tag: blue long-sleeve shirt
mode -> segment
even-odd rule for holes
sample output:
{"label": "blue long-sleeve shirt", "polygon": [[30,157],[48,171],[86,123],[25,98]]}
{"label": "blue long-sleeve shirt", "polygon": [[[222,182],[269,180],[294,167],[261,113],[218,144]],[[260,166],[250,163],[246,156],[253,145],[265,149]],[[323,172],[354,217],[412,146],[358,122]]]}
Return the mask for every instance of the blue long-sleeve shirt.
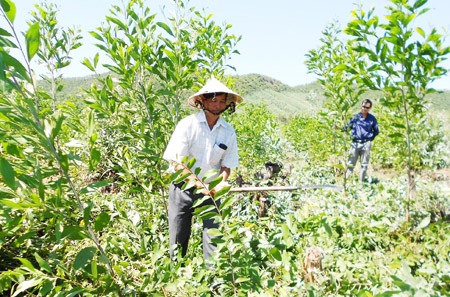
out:
{"label": "blue long-sleeve shirt", "polygon": [[349,127],[352,129],[351,135],[351,139],[356,140],[373,140],[379,133],[379,128],[377,120],[372,114],[368,114],[366,118],[363,117],[361,112],[354,115],[356,116],[351,118],[347,124],[344,128],[343,128],[346,132]]}

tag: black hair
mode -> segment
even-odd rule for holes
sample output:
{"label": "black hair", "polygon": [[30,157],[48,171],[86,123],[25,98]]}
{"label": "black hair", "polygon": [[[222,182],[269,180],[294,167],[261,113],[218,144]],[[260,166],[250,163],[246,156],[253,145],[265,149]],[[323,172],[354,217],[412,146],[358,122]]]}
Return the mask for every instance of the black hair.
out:
{"label": "black hair", "polygon": [[370,105],[371,108],[372,106],[373,105],[371,100],[369,99],[364,99],[362,103],[362,105],[367,103],[371,104]]}

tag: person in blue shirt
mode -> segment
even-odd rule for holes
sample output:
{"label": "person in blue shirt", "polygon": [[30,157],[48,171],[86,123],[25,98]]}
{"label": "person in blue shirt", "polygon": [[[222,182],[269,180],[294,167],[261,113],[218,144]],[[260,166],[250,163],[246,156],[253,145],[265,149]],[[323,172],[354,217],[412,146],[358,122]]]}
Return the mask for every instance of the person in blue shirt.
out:
{"label": "person in blue shirt", "polygon": [[347,179],[353,172],[353,170],[359,157],[361,158],[361,165],[360,180],[364,182],[369,164],[370,154],[373,140],[379,133],[379,126],[376,118],[371,114],[369,112],[372,107],[372,103],[370,99],[366,99],[362,102],[361,111],[353,116],[342,130],[347,131],[349,127],[352,129],[351,134],[352,143],[349,153],[348,168],[346,174]]}

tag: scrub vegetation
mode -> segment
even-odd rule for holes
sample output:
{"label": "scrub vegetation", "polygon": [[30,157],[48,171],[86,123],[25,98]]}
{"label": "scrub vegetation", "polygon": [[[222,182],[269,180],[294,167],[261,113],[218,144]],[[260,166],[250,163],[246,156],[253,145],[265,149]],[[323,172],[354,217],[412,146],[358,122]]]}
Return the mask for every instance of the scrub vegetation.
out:
{"label": "scrub vegetation", "polygon": [[[16,9],[12,0],[0,0],[2,21],[0,36],[0,294],[4,296],[410,296],[448,296],[450,292],[450,164],[448,91],[436,94],[429,84],[447,72],[439,65],[450,50],[442,46],[443,36],[435,30],[428,32],[410,25],[426,11],[427,0],[408,1],[398,0],[385,1],[390,15],[378,17],[374,10],[355,9],[351,22],[342,30],[333,25],[325,29],[322,47],[310,51],[308,68],[319,76],[319,82],[292,88],[270,78],[255,74],[236,77],[225,76],[231,58],[238,53],[240,37],[228,33],[231,25],[215,23],[214,16],[178,0],[164,17],[152,11],[140,0],[125,1],[124,7],[112,6],[102,27],[92,32],[98,51],[109,57],[105,63],[95,54],[82,62],[94,73],[89,78],[63,79],[60,69],[71,66],[70,53],[84,44],[77,30],[58,26],[57,6],[46,3],[34,6],[28,32],[16,32],[14,24]],[[237,131],[241,166],[231,176],[231,186],[337,185],[346,188],[341,192],[322,189],[305,189],[294,192],[232,193],[226,188],[214,197],[222,201],[217,215],[203,208],[195,210],[193,232],[187,257],[170,262],[167,217],[167,186],[172,181],[185,179],[179,172],[171,174],[161,156],[177,122],[192,111],[186,105],[186,97],[197,90],[212,74],[242,94],[245,101],[233,115],[224,115]],[[355,176],[344,182],[348,136],[331,128],[335,124],[341,124],[356,111],[363,98],[372,98],[381,133],[374,142],[368,183],[360,183]],[[201,245],[201,219],[212,217],[221,222],[220,228],[210,231],[217,236],[218,252],[211,270],[205,267]],[[41,81],[36,78],[30,63],[33,59],[47,66],[48,72]],[[95,72],[101,63],[110,71],[106,75]],[[282,168],[277,172],[267,165],[268,161]],[[192,168],[192,161],[186,160],[186,168]]]}

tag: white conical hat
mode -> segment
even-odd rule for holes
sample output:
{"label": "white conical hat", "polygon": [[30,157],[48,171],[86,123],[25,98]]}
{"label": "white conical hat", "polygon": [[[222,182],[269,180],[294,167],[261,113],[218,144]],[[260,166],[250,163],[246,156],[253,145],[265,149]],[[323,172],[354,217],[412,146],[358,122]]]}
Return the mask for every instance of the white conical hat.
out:
{"label": "white conical hat", "polygon": [[239,95],[231,90],[214,77],[212,77],[212,78],[208,80],[204,86],[196,93],[190,97],[189,97],[188,101],[189,105],[194,106],[192,107],[197,107],[197,105],[195,104],[197,100],[201,100],[201,95],[209,93],[217,93],[221,92],[226,93],[228,94],[227,98],[232,100],[237,104],[241,103],[244,99]]}

